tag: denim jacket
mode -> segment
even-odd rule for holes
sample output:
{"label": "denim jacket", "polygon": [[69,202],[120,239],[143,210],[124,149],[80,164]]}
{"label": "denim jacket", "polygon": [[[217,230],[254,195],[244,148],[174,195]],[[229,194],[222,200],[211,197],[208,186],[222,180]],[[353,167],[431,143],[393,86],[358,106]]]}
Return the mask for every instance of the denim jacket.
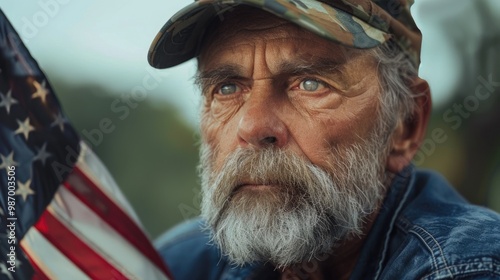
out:
{"label": "denim jacket", "polygon": [[[366,239],[350,279],[500,279],[500,215],[485,208],[469,204],[438,174],[428,171],[415,171],[413,167],[409,166],[394,178],[379,214]],[[208,234],[201,230],[204,221],[198,219],[185,222],[171,230],[158,239],[156,243],[160,253],[170,268],[175,280],[250,279],[279,279],[277,272],[267,265],[254,264],[243,267],[232,266],[215,245],[210,244]]]}

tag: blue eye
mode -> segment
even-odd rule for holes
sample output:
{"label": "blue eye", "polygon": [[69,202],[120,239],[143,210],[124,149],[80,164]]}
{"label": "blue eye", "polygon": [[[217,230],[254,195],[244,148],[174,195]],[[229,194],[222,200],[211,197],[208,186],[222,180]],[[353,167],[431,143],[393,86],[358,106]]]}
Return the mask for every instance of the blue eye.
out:
{"label": "blue eye", "polygon": [[222,95],[228,95],[236,93],[241,91],[241,89],[238,85],[234,84],[223,84],[219,89],[217,93],[221,94]]}
{"label": "blue eye", "polygon": [[323,83],[323,82],[313,79],[308,78],[303,80],[302,80],[298,87],[302,90],[309,91],[314,92],[312,91],[316,91],[325,87]]}

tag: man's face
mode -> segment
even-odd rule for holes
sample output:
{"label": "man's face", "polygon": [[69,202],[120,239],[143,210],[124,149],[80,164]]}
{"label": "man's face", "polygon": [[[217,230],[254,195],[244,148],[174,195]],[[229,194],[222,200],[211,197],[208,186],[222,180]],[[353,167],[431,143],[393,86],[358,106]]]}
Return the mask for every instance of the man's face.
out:
{"label": "man's face", "polygon": [[273,17],[260,15],[260,20],[242,22],[235,17],[227,18],[205,44],[199,62],[200,81],[205,99],[203,107],[201,128],[203,140],[201,168],[204,197],[202,211],[212,228],[215,240],[232,260],[238,263],[269,260],[282,267],[327,252],[353,234],[362,232],[364,218],[376,209],[383,191],[382,180],[386,154],[385,143],[380,143],[385,137],[385,132],[378,118],[380,92],[375,59],[363,51],[349,50]]}
{"label": "man's face", "polygon": [[304,32],[290,23],[276,22],[271,21],[260,29],[242,26],[235,26],[211,42],[201,58],[200,69],[204,84],[205,105],[202,117],[202,127],[204,139],[218,151],[214,167],[220,167],[225,157],[237,148],[260,148],[274,141],[273,146],[289,150],[319,166],[329,167],[331,162],[326,158],[332,147],[342,147],[366,138],[375,126],[380,94],[375,60],[361,51],[350,50],[322,39],[308,32]]}

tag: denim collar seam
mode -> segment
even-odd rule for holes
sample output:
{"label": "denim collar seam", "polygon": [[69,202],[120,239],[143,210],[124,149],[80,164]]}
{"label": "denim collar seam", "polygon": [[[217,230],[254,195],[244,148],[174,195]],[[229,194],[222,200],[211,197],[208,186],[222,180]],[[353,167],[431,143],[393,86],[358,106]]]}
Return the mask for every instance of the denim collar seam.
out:
{"label": "denim collar seam", "polygon": [[412,188],[411,187],[414,183],[415,179],[414,172],[414,168],[412,164],[406,168],[394,178],[394,182],[392,188],[398,185],[405,184],[406,188],[402,194],[402,198],[399,202],[398,206],[395,211],[393,215],[389,224],[389,228],[386,233],[384,240],[384,244],[381,255],[380,261],[378,263],[378,267],[374,279],[378,279],[379,278],[383,268],[383,264],[385,261],[389,244],[390,236],[394,228],[396,221],[406,202],[408,198]]}
{"label": "denim collar seam", "polygon": [[[432,272],[427,274],[421,278],[422,280],[441,279],[445,279],[449,278],[449,276],[440,275],[442,270],[446,270],[453,271],[452,277],[463,276],[467,276],[467,274],[475,273],[492,273],[500,276],[500,260],[496,258],[492,258],[488,257],[488,258],[483,257],[480,261],[475,259],[470,262],[465,262],[449,266],[446,268],[437,269]],[[464,269],[461,267],[475,264],[483,266],[481,269]]]}
{"label": "denim collar seam", "polygon": [[446,274],[447,277],[452,276],[453,278],[453,274],[447,263],[442,247],[433,235],[423,228],[414,224],[413,227],[408,232],[418,237],[422,241],[429,251],[432,256],[435,266],[435,270],[447,270],[448,274]]}

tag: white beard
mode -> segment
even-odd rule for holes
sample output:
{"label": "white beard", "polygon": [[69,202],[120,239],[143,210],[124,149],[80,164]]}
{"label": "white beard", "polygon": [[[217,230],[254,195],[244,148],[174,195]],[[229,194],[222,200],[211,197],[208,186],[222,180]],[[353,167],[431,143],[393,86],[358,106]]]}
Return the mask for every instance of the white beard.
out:
{"label": "white beard", "polygon": [[[341,243],[361,233],[367,216],[375,211],[382,199],[385,189],[383,181],[385,157],[386,153],[378,137],[374,136],[370,139],[343,149],[332,150],[330,155],[331,171],[315,166],[307,161],[285,150],[276,148],[256,149],[237,149],[226,159],[219,171],[213,171],[212,164],[214,157],[213,152],[206,144],[202,144],[200,165],[203,197],[202,202],[202,216],[206,221],[214,241],[229,258],[232,263],[239,265],[260,261],[269,262],[278,267],[284,267],[312,259],[330,252]],[[237,187],[246,182],[274,186],[257,190]]]}

